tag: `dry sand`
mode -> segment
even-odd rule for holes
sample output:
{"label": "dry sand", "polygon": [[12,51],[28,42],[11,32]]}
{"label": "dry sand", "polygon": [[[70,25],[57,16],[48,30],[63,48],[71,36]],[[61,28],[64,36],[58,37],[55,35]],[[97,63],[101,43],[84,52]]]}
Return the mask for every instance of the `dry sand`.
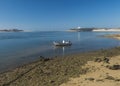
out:
{"label": "dry sand", "polygon": [[112,70],[106,67],[106,66],[117,65],[115,64],[120,65],[120,56],[114,56],[116,57],[112,57],[109,62],[109,63],[100,62],[88,61],[88,63],[82,68],[89,68],[89,70],[86,74],[82,75],[81,75],[77,78],[70,78],[70,80],[68,82],[61,85],[59,86],[120,86],[120,69],[116,70]]}

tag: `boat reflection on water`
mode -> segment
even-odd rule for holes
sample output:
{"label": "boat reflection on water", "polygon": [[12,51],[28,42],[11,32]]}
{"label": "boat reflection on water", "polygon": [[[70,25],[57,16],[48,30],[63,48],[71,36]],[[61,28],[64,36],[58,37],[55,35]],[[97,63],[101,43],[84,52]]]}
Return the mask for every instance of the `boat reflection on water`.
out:
{"label": "boat reflection on water", "polygon": [[62,47],[63,53],[63,57],[65,54],[65,47]]}
{"label": "boat reflection on water", "polygon": [[79,37],[77,37],[79,42],[80,40],[80,33],[79,31],[77,36]]}
{"label": "boat reflection on water", "polygon": [[66,52],[70,50],[69,49],[72,47],[70,46],[53,46],[53,47],[55,54],[59,53],[63,56],[65,56]]}

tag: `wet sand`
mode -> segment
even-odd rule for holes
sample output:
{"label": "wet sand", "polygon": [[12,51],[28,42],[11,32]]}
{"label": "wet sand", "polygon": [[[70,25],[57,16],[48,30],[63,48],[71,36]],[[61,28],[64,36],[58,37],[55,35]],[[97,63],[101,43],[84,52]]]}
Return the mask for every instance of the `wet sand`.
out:
{"label": "wet sand", "polygon": [[[64,85],[70,86],[70,84],[68,81],[69,81],[72,76],[71,82],[72,80],[71,86],[73,86],[73,84],[77,82],[73,82],[75,77],[75,81],[76,81],[77,76],[79,82],[79,78],[84,81],[85,78],[83,77],[86,77],[86,81],[88,81],[86,84],[89,82],[90,83],[92,79],[92,82],[96,81],[100,76],[99,77],[96,73],[95,76],[94,74],[94,72],[99,72],[104,70],[100,70],[101,68],[104,69],[105,63],[104,65],[101,61],[100,63],[96,62],[94,64],[93,60],[99,57],[101,58],[106,57],[107,57],[110,59],[112,59],[112,57],[116,57],[115,58],[119,57],[120,53],[120,47],[116,47],[116,48],[104,50],[103,49],[98,51],[89,52],[85,52],[81,54],[74,54],[63,57],[55,57],[51,59],[40,56],[40,59],[34,62],[27,64],[15,69],[5,72],[0,74],[0,86],[57,86]],[[116,77],[111,74],[111,72],[107,72],[110,73],[107,75],[113,76],[115,79],[116,80],[118,79],[118,82],[120,77]],[[102,77],[101,75],[101,79],[103,79],[104,73]],[[91,78],[90,81],[88,80],[87,79],[87,78]],[[77,86],[81,86],[82,85],[78,85],[78,83]],[[67,85],[68,82],[69,83],[69,85]],[[88,63],[87,64],[87,65],[84,64]],[[92,67],[93,69],[90,68]],[[110,69],[105,69],[108,70]],[[62,84],[65,83],[66,83],[66,84]],[[98,86],[97,84],[96,86]],[[113,73],[114,75],[114,72]],[[90,76],[92,77],[89,77]],[[84,78],[81,78],[82,77]]]}

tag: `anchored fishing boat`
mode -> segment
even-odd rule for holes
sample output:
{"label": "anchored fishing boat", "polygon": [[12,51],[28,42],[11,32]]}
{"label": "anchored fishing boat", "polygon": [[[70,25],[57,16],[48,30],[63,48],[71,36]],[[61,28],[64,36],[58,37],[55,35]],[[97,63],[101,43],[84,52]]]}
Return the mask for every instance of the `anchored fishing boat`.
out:
{"label": "anchored fishing boat", "polygon": [[54,40],[53,44],[56,46],[71,46],[73,44],[69,41],[64,41],[64,40],[61,42],[55,42]]}

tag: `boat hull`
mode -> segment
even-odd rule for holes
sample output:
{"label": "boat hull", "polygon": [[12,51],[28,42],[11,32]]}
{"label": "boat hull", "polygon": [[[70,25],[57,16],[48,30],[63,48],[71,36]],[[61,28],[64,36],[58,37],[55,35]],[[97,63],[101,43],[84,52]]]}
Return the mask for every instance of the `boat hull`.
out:
{"label": "boat hull", "polygon": [[54,42],[52,43],[56,46],[71,46],[73,44],[68,42],[64,43]]}

